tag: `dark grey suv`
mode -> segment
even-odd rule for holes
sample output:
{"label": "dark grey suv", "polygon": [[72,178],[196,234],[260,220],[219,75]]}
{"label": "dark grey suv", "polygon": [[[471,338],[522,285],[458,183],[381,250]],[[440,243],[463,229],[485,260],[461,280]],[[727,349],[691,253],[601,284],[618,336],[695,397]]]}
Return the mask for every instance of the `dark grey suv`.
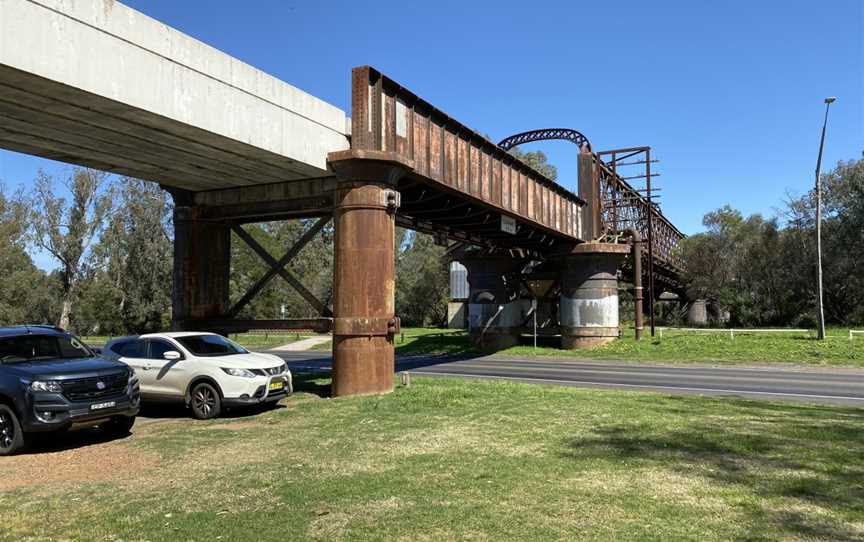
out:
{"label": "dark grey suv", "polygon": [[140,397],[138,382],[133,370],[123,363],[104,359],[72,335],[52,326],[17,326],[0,329],[0,455],[9,455],[24,449],[33,433],[59,431],[97,425],[103,430],[116,435],[129,434],[139,409]]}

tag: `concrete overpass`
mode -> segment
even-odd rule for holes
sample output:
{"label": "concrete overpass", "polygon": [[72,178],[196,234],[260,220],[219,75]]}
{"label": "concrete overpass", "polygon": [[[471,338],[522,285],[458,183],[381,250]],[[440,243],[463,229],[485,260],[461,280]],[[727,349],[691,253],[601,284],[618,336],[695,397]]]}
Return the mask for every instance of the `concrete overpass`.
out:
{"label": "concrete overpass", "polygon": [[169,187],[196,191],[328,176],[326,154],[349,148],[348,119],[342,110],[113,0],[0,0],[0,145],[8,149],[157,182]]}
{"label": "concrete overpass", "polygon": [[[175,197],[173,327],[229,332],[257,327],[311,327],[334,332],[333,393],[339,395],[390,391],[394,366],[393,336],[400,327],[394,312],[394,225],[430,233],[460,256],[469,271],[472,336],[485,345],[512,344],[526,315],[516,291],[529,280],[540,278],[556,286],[543,288],[544,310],[560,315],[555,324],[566,348],[612,341],[618,334],[617,274],[631,250],[620,229],[647,230],[649,243],[674,272],[674,246],[680,236],[654,205],[616,173],[614,152],[611,168],[583,136],[579,141],[579,195],[567,190],[387,76],[365,65],[352,71],[352,120],[341,110],[114,1],[0,0],[0,147],[158,182]],[[334,227],[334,300],[332,308],[316,298],[284,266],[332,219]],[[295,288],[321,317],[300,321],[250,321],[237,318],[246,304],[277,274]],[[279,259],[268,253],[241,227],[244,223],[293,218],[318,218],[298,242]],[[247,244],[271,267],[250,289],[232,302],[229,290],[231,232]],[[652,241],[652,216],[665,234]],[[636,250],[631,262],[642,262]]]}

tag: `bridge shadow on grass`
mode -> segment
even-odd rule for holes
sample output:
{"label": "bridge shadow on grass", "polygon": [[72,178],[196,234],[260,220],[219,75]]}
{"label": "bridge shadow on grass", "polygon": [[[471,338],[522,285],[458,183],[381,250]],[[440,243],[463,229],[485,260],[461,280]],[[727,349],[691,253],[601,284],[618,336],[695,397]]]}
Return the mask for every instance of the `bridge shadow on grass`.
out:
{"label": "bridge shadow on grass", "polygon": [[[665,405],[649,406],[663,422],[653,426],[648,422],[619,423],[595,428],[592,435],[569,439],[564,456],[581,461],[610,460],[638,468],[658,467],[739,490],[757,499],[737,510],[744,512],[750,525],[744,538],[750,540],[782,538],[786,536],[825,540],[863,540],[860,524],[864,519],[864,409],[854,409],[731,401],[727,412],[718,404],[705,408],[692,398],[669,398],[670,410],[664,411]],[[682,416],[677,426],[663,415]],[[824,514],[825,508],[836,515],[833,519]]]}

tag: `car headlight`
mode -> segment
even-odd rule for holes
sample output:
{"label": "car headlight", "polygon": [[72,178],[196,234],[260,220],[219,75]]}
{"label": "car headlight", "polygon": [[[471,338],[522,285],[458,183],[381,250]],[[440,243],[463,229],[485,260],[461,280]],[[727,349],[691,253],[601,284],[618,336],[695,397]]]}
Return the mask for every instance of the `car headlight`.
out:
{"label": "car headlight", "polygon": [[232,376],[248,378],[254,378],[258,375],[247,369],[235,368],[221,368],[225,373]]}
{"label": "car headlight", "polygon": [[49,392],[58,393],[62,392],[62,387],[59,382],[55,381],[33,381],[30,385],[30,390],[36,392]]}

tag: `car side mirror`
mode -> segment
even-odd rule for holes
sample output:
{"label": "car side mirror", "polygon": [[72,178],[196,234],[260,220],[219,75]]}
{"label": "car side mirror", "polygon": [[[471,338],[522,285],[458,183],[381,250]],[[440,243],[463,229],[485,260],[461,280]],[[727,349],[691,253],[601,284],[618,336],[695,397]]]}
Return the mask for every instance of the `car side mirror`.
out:
{"label": "car side mirror", "polygon": [[181,355],[179,352],[175,351],[167,351],[163,353],[163,358],[170,361],[175,361],[181,359]]}

